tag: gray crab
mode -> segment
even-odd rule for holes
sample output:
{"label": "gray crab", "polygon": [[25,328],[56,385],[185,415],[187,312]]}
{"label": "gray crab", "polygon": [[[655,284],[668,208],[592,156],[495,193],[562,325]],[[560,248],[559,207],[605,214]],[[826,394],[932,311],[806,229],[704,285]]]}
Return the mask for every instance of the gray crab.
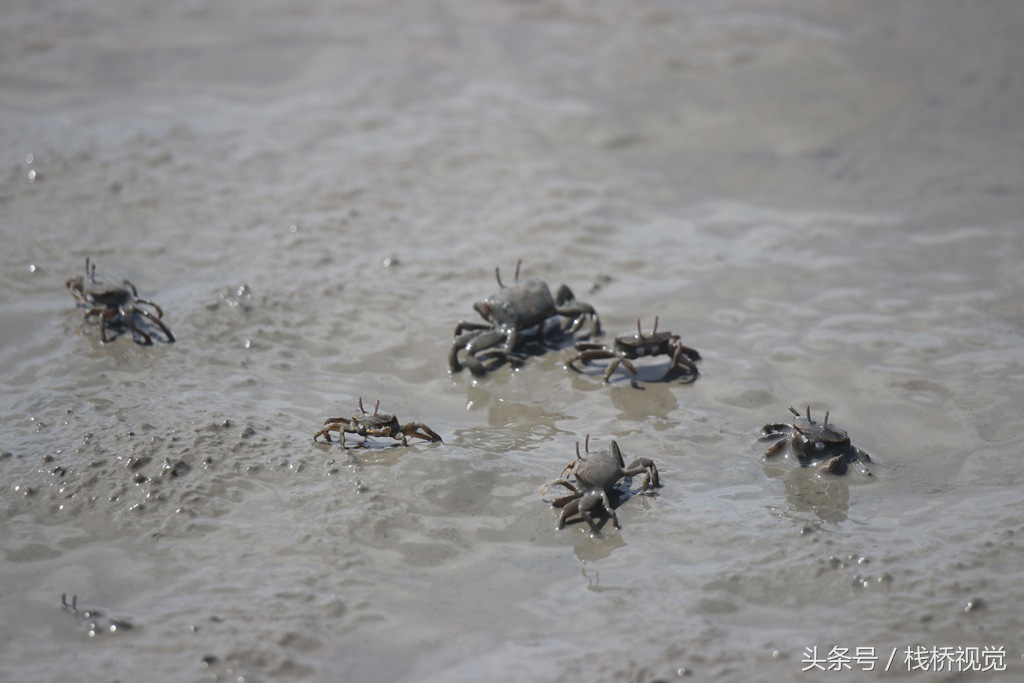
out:
{"label": "gray crab", "polygon": [[106,615],[98,609],[79,609],[77,602],[77,595],[72,595],[69,601],[66,593],[61,595],[61,606],[63,610],[77,617],[89,637],[96,637],[104,635],[109,635],[132,630],[135,626],[128,620]]}
{"label": "gray crab", "polygon": [[[600,333],[599,316],[591,305],[577,300],[569,287],[563,284],[553,298],[547,283],[538,279],[530,279],[520,283],[519,279],[521,260],[516,263],[515,280],[512,286],[502,284],[499,268],[494,269],[500,290],[485,299],[474,304],[474,308],[486,322],[461,321],[455,326],[453,342],[449,354],[449,366],[452,373],[460,371],[464,364],[474,375],[481,376],[506,360],[517,364],[525,361],[525,355],[518,351],[521,333],[536,327],[542,334],[544,325],[549,319],[560,316],[573,319],[562,328],[563,333],[575,334],[589,318],[592,336]],[[463,352],[463,361],[459,359],[459,352]],[[484,360],[493,360],[490,364],[485,365]]]}
{"label": "gray crab", "polygon": [[[585,438],[585,455],[581,455],[577,440],[576,450],[577,459],[566,466],[558,479],[549,482],[542,487],[542,494],[554,486],[563,486],[572,492],[553,501],[552,506],[563,508],[555,528],[562,529],[568,518],[577,513],[590,525],[592,531],[598,531],[591,512],[599,502],[603,505],[616,528],[621,528],[616,514],[609,500],[608,493],[622,478],[646,474],[640,493],[646,493],[649,489],[662,486],[656,464],[648,458],[638,457],[627,467],[617,441],[611,440],[609,448],[593,453],[589,453],[589,433]],[[570,472],[575,476],[575,482],[570,481],[564,477]]]}
{"label": "gray crab", "polygon": [[[157,326],[165,336],[168,342],[175,342],[174,336],[162,320],[163,312],[160,306],[146,299],[139,298],[136,287],[129,281],[125,279],[118,281],[115,277],[102,273],[97,273],[95,265],[86,258],[86,276],[76,276],[67,280],[66,285],[73,297],[83,306],[88,309],[83,317],[86,322],[93,318],[99,318],[101,342],[106,343],[108,340],[106,332],[108,327],[126,327],[141,339],[141,344],[148,345],[152,343],[152,335],[140,327],[135,318],[136,314]],[[152,312],[143,306],[153,308]]]}
{"label": "gray crab", "polygon": [[684,383],[694,382],[699,374],[694,361],[701,359],[698,351],[681,343],[680,336],[670,332],[657,332],[659,318],[655,316],[653,328],[650,334],[646,334],[642,331],[641,322],[638,317],[636,334],[626,334],[616,337],[611,346],[600,342],[584,341],[576,342],[575,348],[578,353],[567,362],[566,367],[576,370],[575,363],[579,361],[585,364],[592,360],[605,359],[613,359],[604,372],[604,382],[608,382],[611,376],[621,363],[634,377],[638,373],[631,360],[643,357],[664,355],[671,356],[672,362],[665,374],[666,377],[675,370],[685,369]]}
{"label": "gray crab", "polygon": [[388,437],[401,441],[403,446],[408,446],[408,438],[417,438],[433,442],[443,440],[439,435],[422,422],[410,422],[402,425],[394,415],[380,412],[378,399],[372,413],[366,411],[360,396],[358,403],[359,411],[353,411],[351,418],[328,418],[324,423],[324,427],[314,435],[314,443],[321,435],[327,443],[331,443],[330,431],[338,432],[340,441],[344,444],[345,434],[350,433],[363,437]]}
{"label": "gray crab", "polygon": [[872,461],[868,453],[853,445],[846,431],[829,422],[829,412],[825,413],[824,420],[820,423],[811,418],[809,405],[804,417],[792,407],[788,408],[795,418],[792,423],[769,423],[763,427],[760,441],[775,441],[764,451],[764,458],[770,459],[788,451],[794,454],[802,466],[808,466],[813,463],[824,462],[819,472],[828,472],[843,475],[851,464],[868,477],[872,474],[865,464]]}

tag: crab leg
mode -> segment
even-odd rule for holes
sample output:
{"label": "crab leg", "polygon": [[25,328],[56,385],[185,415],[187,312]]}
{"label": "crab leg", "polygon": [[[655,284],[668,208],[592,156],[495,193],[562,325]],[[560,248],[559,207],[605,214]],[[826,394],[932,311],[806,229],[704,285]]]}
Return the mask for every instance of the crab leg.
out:
{"label": "crab leg", "polygon": [[[95,307],[86,312],[83,317],[83,323],[79,327],[79,331],[81,331],[83,325],[90,321],[91,318],[98,317],[101,328],[101,341],[105,343],[107,341],[105,336],[104,325],[104,318],[107,314],[107,308]],[[87,303],[83,299],[83,303]]]}
{"label": "crab leg", "polygon": [[574,346],[577,351],[605,350],[611,352],[605,344],[600,342],[586,341],[577,341]]}
{"label": "crab leg", "polygon": [[646,492],[649,488],[661,487],[659,474],[656,466],[654,462],[648,458],[643,457],[639,457],[632,462],[623,472],[623,476],[635,476],[646,472],[647,475],[640,493]]}
{"label": "crab leg", "polygon": [[365,439],[368,436],[390,438],[398,439],[400,432],[397,434],[393,433],[390,426],[386,425],[382,427],[366,427],[361,425],[357,433]]}
{"label": "crab leg", "polygon": [[581,342],[576,344],[576,348],[579,352],[566,363],[566,366],[576,370],[575,364],[578,360],[585,364],[591,360],[596,360],[614,358],[616,354],[605,347],[601,344],[588,342]]}
{"label": "crab leg", "polygon": [[135,304],[143,304],[148,305],[155,309],[158,318],[162,318],[164,315],[162,308],[156,303],[146,299],[136,298]]}
{"label": "crab leg", "polygon": [[[501,330],[494,330],[490,332],[485,332],[466,345],[465,363],[474,375],[482,376],[499,365],[503,360],[514,363],[524,361],[526,356],[513,352],[514,347],[517,343],[518,335],[513,328],[506,332]],[[489,358],[494,357],[499,359],[488,367],[482,363],[481,358]]]}
{"label": "crab leg", "polygon": [[596,533],[598,529],[591,512],[598,502],[602,502],[616,528],[621,528],[615,513],[606,494],[602,490],[600,494],[593,492],[569,501],[563,509],[555,528],[559,530],[565,527],[567,519],[575,514],[579,514],[589,525],[592,532]]}
{"label": "crab leg", "polygon": [[578,507],[578,511],[581,517],[588,523],[593,533],[597,531],[597,526],[590,511],[600,502],[602,503],[606,511],[611,518],[616,528],[622,528],[618,520],[617,515],[612,506],[606,492],[602,490],[599,492],[590,492],[579,499]]}
{"label": "crab leg", "polygon": [[[161,321],[162,313],[158,307],[154,305],[157,311],[161,313],[160,317],[155,316],[149,312],[142,308],[136,307],[134,310],[158,326],[166,336],[167,340],[171,343],[175,342],[175,338],[167,326]],[[134,329],[139,329],[132,325]],[[147,337],[150,335],[143,335]],[[126,316],[129,318],[132,316]]]}
{"label": "crab leg", "polygon": [[792,432],[792,426],[784,423],[771,423],[765,425],[762,430],[763,435],[758,440],[766,440],[784,435]]}
{"label": "crab leg", "polygon": [[[482,353],[474,357],[481,369],[479,372],[471,370],[476,375],[481,376],[497,368],[505,361],[517,366],[525,362],[526,358],[524,355],[517,353],[507,353],[499,349],[493,349]],[[490,361],[494,360],[487,365],[479,361],[486,360]]]}
{"label": "crab leg", "polygon": [[866,476],[872,476],[872,472],[867,467],[865,463],[871,462],[871,458],[868,453],[859,448],[854,446],[852,447],[856,457],[853,462],[861,473]]}
{"label": "crab leg", "polygon": [[558,315],[573,318],[572,322],[564,328],[566,334],[573,335],[581,328],[588,318],[591,320],[591,335],[594,336],[600,334],[600,323],[597,312],[591,305],[580,302],[573,301],[570,305],[560,306],[556,306],[555,310]]}
{"label": "crab leg", "polygon": [[578,512],[580,508],[580,497],[575,497],[566,504],[561,513],[556,524],[556,529],[561,530],[565,526],[567,519]]}
{"label": "crab leg", "polygon": [[563,507],[572,501],[579,499],[580,495],[573,493],[575,494],[569,494],[555,499],[551,502],[552,507],[560,508]]}
{"label": "crab leg", "polygon": [[621,363],[632,375],[636,376],[638,373],[635,367],[629,359],[621,355],[613,361],[605,371],[603,380],[606,384],[610,381],[610,377]]}
{"label": "crab leg", "polygon": [[107,321],[115,316],[112,311],[104,310],[100,314],[100,321],[101,343],[107,343],[108,341],[106,333],[107,325]]}
{"label": "crab leg", "polygon": [[678,339],[675,339],[674,344],[676,348],[681,350],[681,353],[687,356],[690,360],[694,361],[701,360],[701,354],[695,349],[682,344]]}
{"label": "crab leg", "polygon": [[[543,485],[540,490],[542,495],[546,493],[551,488],[555,486],[562,486],[574,492],[570,497],[577,497],[579,494],[579,489],[574,483],[564,479],[558,479],[549,482]],[[559,508],[562,505],[558,505]]]}
{"label": "crab leg", "polygon": [[131,314],[126,315],[122,311],[121,318],[125,325],[142,337],[144,345],[152,345],[152,336],[145,331],[136,324]]}
{"label": "crab leg", "polygon": [[[669,371],[685,367],[688,377],[686,383],[690,383],[696,380],[699,373],[696,366],[689,357],[686,351],[687,347],[677,343],[674,351],[671,365]],[[696,357],[699,358],[699,353]]]}
{"label": "crab leg", "polygon": [[154,302],[144,299],[139,298],[135,285],[125,278],[122,283],[129,288],[132,292],[135,304],[144,304],[152,306],[157,312],[158,317],[162,318],[164,314],[162,308]]}
{"label": "crab leg", "polygon": [[314,435],[313,439],[315,443],[318,437],[323,436],[328,444],[332,442],[329,432],[334,431],[339,432],[339,440],[344,441],[344,433],[350,425],[350,421],[346,418],[329,418],[324,421],[324,427]]}
{"label": "crab leg", "polygon": [[158,316],[162,318],[164,314],[160,306],[149,300],[139,298],[138,295],[137,290],[133,283],[127,280],[123,280],[123,284],[129,288],[130,288],[133,294],[134,302],[149,305],[156,309]]}
{"label": "crab leg", "polygon": [[405,441],[405,437],[413,437],[433,442],[441,442],[443,438],[426,425],[421,422],[411,422],[402,426],[400,432],[403,436],[403,445],[408,445]]}
{"label": "crab leg", "polygon": [[782,438],[764,451],[763,458],[772,458],[786,451],[789,446],[789,439]]}
{"label": "crab leg", "polygon": [[583,350],[575,357],[569,361],[568,366],[576,369],[573,364],[577,361],[581,361],[585,364],[591,360],[613,359],[606,369],[603,376],[603,381],[607,383],[612,375],[621,363],[634,377],[638,374],[636,368],[628,358],[621,354],[611,350],[606,347],[599,347]]}
{"label": "crab leg", "polygon": [[[454,340],[449,353],[449,364],[451,372],[456,372],[462,369],[463,365],[459,360],[458,356],[459,350],[465,350],[464,362],[473,374],[478,376],[486,374],[487,369],[476,355],[496,346],[506,338],[505,334],[498,330],[494,330],[488,326],[483,326],[478,329],[467,328],[471,330],[457,336]],[[501,351],[496,349],[495,353],[501,354]]]}
{"label": "crab leg", "polygon": [[456,326],[454,330],[454,337],[458,337],[468,330],[471,331],[478,331],[491,329],[491,325],[483,323],[464,321],[460,321]]}
{"label": "crab leg", "polygon": [[619,354],[598,343],[580,342],[575,345],[579,353],[567,362],[566,366],[576,370],[575,363],[579,361],[585,364],[592,360],[615,359],[618,361],[620,358]]}

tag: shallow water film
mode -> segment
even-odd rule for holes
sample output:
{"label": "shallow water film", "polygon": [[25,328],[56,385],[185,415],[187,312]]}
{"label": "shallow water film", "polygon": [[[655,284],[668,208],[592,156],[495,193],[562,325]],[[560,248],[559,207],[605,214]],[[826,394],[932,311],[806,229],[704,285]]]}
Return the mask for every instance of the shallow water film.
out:
{"label": "shallow water film", "polygon": [[[0,679],[14,681],[566,681],[1019,680],[1024,673],[1024,492],[1022,486],[1024,343],[1024,4],[1012,0],[803,3],[780,0],[685,3],[461,0],[374,2],[12,1],[0,17],[0,377]],[[700,352],[699,377],[669,372],[670,355],[639,358],[602,381],[610,357],[568,368],[572,339],[523,335],[523,362],[504,363],[482,377],[448,367],[457,322],[483,323],[473,304],[512,285],[517,261],[521,279],[564,285],[599,313],[604,343],[654,326]],[[609,496],[621,529],[596,505],[594,530],[577,515],[556,531],[562,485],[547,490],[589,436],[591,454],[619,444],[626,460],[652,459],[663,486],[641,493],[644,476],[621,480]],[[817,426],[841,427],[871,461],[834,474],[784,452],[764,458],[763,425],[803,425],[808,409]],[[94,297],[101,283],[158,304],[174,342],[137,314],[151,345],[112,316],[109,341],[65,285],[76,276]],[[362,405],[428,426],[444,441],[375,437],[313,442],[326,418],[349,418]],[[86,259],[111,276],[87,276]]]}

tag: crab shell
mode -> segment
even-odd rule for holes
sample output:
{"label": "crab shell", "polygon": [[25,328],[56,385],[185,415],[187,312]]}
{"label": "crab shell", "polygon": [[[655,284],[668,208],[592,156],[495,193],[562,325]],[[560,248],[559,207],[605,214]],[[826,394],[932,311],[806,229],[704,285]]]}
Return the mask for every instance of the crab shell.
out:
{"label": "crab shell", "polygon": [[573,472],[578,485],[583,491],[611,490],[624,475],[625,464],[617,443],[612,439],[609,447],[593,453],[588,451],[574,463]]}
{"label": "crab shell", "polygon": [[474,309],[486,320],[496,325],[514,326],[520,329],[526,329],[534,327],[557,314],[555,301],[547,284],[541,280],[531,279],[519,284],[503,288],[485,299],[474,304]]}
{"label": "crab shell", "polygon": [[376,411],[371,413],[352,411],[352,425],[360,425],[371,430],[390,428],[391,434],[396,434],[401,431],[401,425],[395,415]]}
{"label": "crab shell", "polygon": [[850,438],[845,430],[828,424],[827,417],[824,423],[815,423],[801,417],[794,421],[792,426],[794,431],[791,444],[798,457],[816,459],[824,456],[830,451],[847,447],[851,444]]}
{"label": "crab shell", "polygon": [[95,271],[93,271],[88,281],[81,276],[76,276],[67,280],[66,285],[75,299],[84,304],[93,304],[113,309],[128,303],[136,297],[126,284],[117,284],[107,280],[95,278]]}
{"label": "crab shell", "polygon": [[670,332],[657,332],[650,334],[642,334],[638,333],[621,335],[615,338],[614,347],[616,351],[634,355],[639,357],[665,354],[670,341],[674,338],[678,339],[678,336]]}

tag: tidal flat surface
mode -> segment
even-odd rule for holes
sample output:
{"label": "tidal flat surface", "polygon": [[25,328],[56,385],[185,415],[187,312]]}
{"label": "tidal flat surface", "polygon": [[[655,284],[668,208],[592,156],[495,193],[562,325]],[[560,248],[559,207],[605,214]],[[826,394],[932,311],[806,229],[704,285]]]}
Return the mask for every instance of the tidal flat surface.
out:
{"label": "tidal flat surface", "polygon": [[[468,1],[179,3],[62,0],[6,3],[0,26],[0,638],[0,679],[15,681],[329,681],[1018,680],[1024,673],[1024,493],[1022,483],[1024,344],[1024,4],[913,0],[901,3]],[[453,328],[523,260],[523,276],[567,285],[599,311],[606,339],[658,321],[702,353],[696,382],[661,381],[668,358],[640,360],[636,382],[620,369],[605,386],[600,361],[578,374],[563,367],[573,351],[564,341],[480,378],[447,370]],[[665,484],[654,495],[617,495],[619,528],[572,523],[559,532],[543,484],[557,476],[588,433],[594,450],[615,439],[627,455],[653,458]],[[178,341],[141,346],[125,334],[104,345],[64,286],[90,259],[160,305]],[[789,406],[829,414],[872,459],[871,475],[821,475],[790,460],[764,462],[761,425],[790,419]],[[438,431],[445,442],[314,444],[324,418],[349,415],[359,400]]]}

